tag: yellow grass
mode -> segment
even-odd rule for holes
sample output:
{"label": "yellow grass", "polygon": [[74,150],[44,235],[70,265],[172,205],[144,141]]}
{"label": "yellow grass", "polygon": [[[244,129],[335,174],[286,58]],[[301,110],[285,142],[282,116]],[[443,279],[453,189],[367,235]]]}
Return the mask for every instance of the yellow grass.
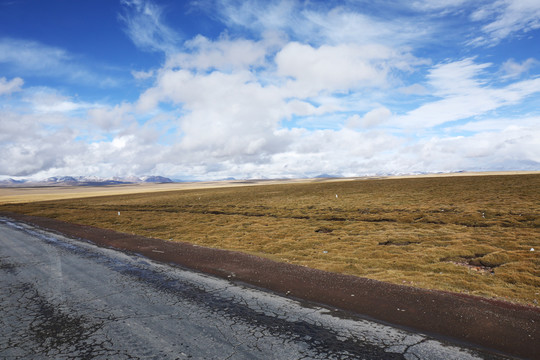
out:
{"label": "yellow grass", "polygon": [[367,277],[400,284],[501,298],[522,303],[538,304],[540,288],[540,174],[403,178],[399,179],[295,182],[258,185],[233,182],[235,186],[186,188],[180,191],[144,192],[102,197],[95,197],[2,205],[0,209],[54,218],[175,241],[184,241],[207,246],[236,250],[325,270]]}

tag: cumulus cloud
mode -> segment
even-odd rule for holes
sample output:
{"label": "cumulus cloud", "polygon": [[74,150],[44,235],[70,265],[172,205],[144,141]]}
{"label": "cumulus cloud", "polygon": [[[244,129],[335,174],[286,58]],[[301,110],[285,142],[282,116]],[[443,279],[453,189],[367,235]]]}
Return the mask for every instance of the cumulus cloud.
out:
{"label": "cumulus cloud", "polygon": [[161,154],[160,146],[153,146],[134,134],[120,134],[111,139],[92,143],[87,146],[84,156],[90,164],[97,164],[101,167],[100,172],[107,172],[115,174],[143,174],[147,172],[151,172]]}
{"label": "cumulus cloud", "polygon": [[[0,160],[0,174],[4,175],[40,178],[62,175],[88,175],[105,176],[135,174],[139,175],[151,173],[154,168],[164,157],[164,150],[156,143],[161,132],[151,124],[139,125],[129,114],[129,107],[120,107],[107,108],[102,106],[89,111],[90,115],[86,118],[83,114],[78,114],[71,112],[39,112],[23,113],[13,110],[0,110],[0,145],[4,155]],[[113,119],[114,115],[122,116],[120,122]],[[96,127],[96,123],[102,126]]]}
{"label": "cumulus cloud", "polygon": [[214,69],[227,71],[241,69],[246,69],[263,65],[266,57],[268,44],[264,41],[255,41],[243,39],[230,40],[225,36],[216,41],[212,41],[200,35],[185,43],[185,47],[189,51],[179,52],[169,57],[166,66],[171,68],[176,67],[198,70],[208,70]]}
{"label": "cumulus cloud", "polygon": [[0,159],[0,175],[41,178],[56,175],[91,175],[103,176],[131,174],[153,168],[159,152],[156,144],[158,135],[152,125],[139,125],[130,112],[131,105],[108,106],[83,102],[46,87],[30,87],[13,94],[10,106],[3,106],[0,102],[0,147],[4,156]]}
{"label": "cumulus cloud", "polygon": [[96,125],[101,129],[108,132],[115,132],[124,127],[128,127],[129,123],[133,123],[136,121],[132,113],[133,107],[131,104],[123,103],[123,104],[112,106],[96,106],[89,108],[87,114],[89,119],[92,124]]}
{"label": "cumulus cloud", "polygon": [[[155,111],[163,104],[179,107],[182,115],[177,119],[177,144],[170,153],[190,154],[191,158],[201,162],[230,160],[236,164],[267,164],[278,154],[290,151],[290,146],[297,142],[290,131],[284,131],[285,122],[293,118],[331,114],[347,107],[326,94],[354,92],[358,89],[386,86],[388,73],[393,68],[393,61],[402,55],[387,47],[375,44],[367,45],[347,45],[314,47],[296,42],[282,44],[274,39],[255,41],[240,39],[231,40],[227,36],[212,40],[199,36],[186,44],[192,51],[183,51],[170,56],[163,68],[156,72],[156,80],[152,86],[142,93],[134,107],[139,114]],[[379,110],[367,115],[363,123],[369,127],[389,116],[389,110]],[[258,67],[264,65],[266,70],[261,71]]]}
{"label": "cumulus cloud", "polygon": [[164,70],[160,73],[156,85],[142,94],[138,102],[139,111],[146,111],[156,107],[159,102],[170,102],[180,105],[186,113],[179,121],[182,136],[181,145],[184,150],[197,151],[207,150],[215,156],[251,155],[257,152],[262,153],[272,151],[274,147],[280,146],[272,134],[277,128],[284,114],[284,102],[276,88],[271,86],[262,87],[251,73],[245,71],[232,73],[213,72],[208,74],[194,74],[185,70]]}
{"label": "cumulus cloud", "polygon": [[[188,172],[214,178],[271,176],[275,174],[316,175],[320,173],[347,174],[352,175],[385,169],[389,172],[417,171],[419,164],[429,164],[428,159],[408,158],[406,139],[376,129],[382,125],[397,128],[427,128],[485,113],[505,105],[512,104],[538,91],[539,82],[533,79],[497,87],[489,83],[486,72],[494,66],[490,63],[478,62],[473,58],[436,64],[428,71],[426,82],[403,88],[401,92],[412,96],[430,94],[437,99],[399,116],[383,105],[369,109],[359,101],[365,93],[364,89],[385,88],[392,81],[391,74],[428,63],[381,44],[347,43],[317,46],[281,38],[277,41],[232,39],[225,35],[215,40],[200,36],[186,42],[184,50],[168,56],[166,64],[157,72],[154,84],[141,94],[134,107],[141,114],[156,110],[163,104],[180,107],[182,113],[176,120],[176,144],[162,153],[161,165],[182,173]],[[325,115],[342,117],[345,127],[334,130],[310,130],[309,120],[299,122],[298,118]],[[295,124],[308,128],[287,128],[284,122],[293,117]],[[430,163],[427,169],[439,171],[438,163]],[[444,149],[438,150],[442,158],[451,158]],[[339,111],[353,111],[356,115],[339,115]],[[373,159],[386,159],[385,167]],[[434,138],[433,143],[440,143],[447,138]],[[328,94],[344,94],[340,99]],[[468,164],[455,163],[460,167]]]}
{"label": "cumulus cloud", "polygon": [[14,92],[20,91],[24,82],[21,78],[12,78],[14,79],[8,81],[5,77],[1,77],[0,80],[0,96],[3,95],[8,95]]}
{"label": "cumulus cloud", "polygon": [[68,120],[65,116],[57,114],[52,115],[24,114],[4,110],[0,112],[0,144],[3,155],[0,159],[0,174],[8,174],[14,176],[27,176],[52,167],[58,167],[64,165],[64,157],[76,150],[71,141],[75,135],[73,131],[62,124]]}
{"label": "cumulus cloud", "polygon": [[205,152],[199,157],[200,152],[190,153],[189,157],[182,157],[183,151],[178,151],[176,160],[170,159],[170,167],[180,172],[185,172],[211,179],[222,179],[228,177],[246,178],[306,177],[327,174],[350,176],[364,174],[369,171],[374,173],[378,171],[375,165],[380,158],[380,154],[389,148],[398,148],[402,142],[399,138],[377,131],[361,133],[349,129],[331,130],[321,130],[309,131],[305,129],[295,128],[291,129],[280,129],[273,134],[289,145],[273,153],[267,153],[264,157],[258,156],[252,158],[224,157],[226,158],[212,157],[212,152]]}
{"label": "cumulus cloud", "polygon": [[387,59],[391,56],[391,50],[383,46],[365,46],[361,47],[352,45],[324,46],[315,49],[309,45],[293,42],[286,45],[276,56],[277,71],[279,75],[296,80],[291,85],[291,89],[294,93],[298,91],[300,96],[312,96],[322,91],[346,91],[352,88],[379,86],[385,86],[388,70],[386,63],[376,60]]}

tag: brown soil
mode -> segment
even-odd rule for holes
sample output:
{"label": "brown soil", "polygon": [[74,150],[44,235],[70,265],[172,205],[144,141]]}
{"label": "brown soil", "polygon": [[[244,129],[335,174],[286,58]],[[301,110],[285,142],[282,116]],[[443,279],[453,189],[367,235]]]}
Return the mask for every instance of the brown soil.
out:
{"label": "brown soil", "polygon": [[141,254],[155,260],[178,265],[231,280],[243,282],[290,296],[346,310],[381,321],[435,335],[449,338],[524,358],[540,359],[540,308],[460,294],[422,289],[386,283],[359,277],[326,272],[296,265],[275,262],[271,260],[237,252],[203,247],[185,243],[170,242],[54,220],[11,213],[0,213],[0,217],[5,216],[74,237],[90,241],[98,245]]}

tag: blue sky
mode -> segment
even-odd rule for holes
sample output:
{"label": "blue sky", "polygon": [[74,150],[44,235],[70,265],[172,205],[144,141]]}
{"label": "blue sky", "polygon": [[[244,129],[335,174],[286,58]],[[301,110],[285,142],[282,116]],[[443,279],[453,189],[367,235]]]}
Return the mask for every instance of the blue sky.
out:
{"label": "blue sky", "polygon": [[117,176],[163,175],[178,179],[269,178],[308,177],[326,174],[349,176],[464,171],[540,170],[540,2],[536,0],[296,1],[51,0],[0,0],[0,178],[42,178],[65,175],[112,177]]}

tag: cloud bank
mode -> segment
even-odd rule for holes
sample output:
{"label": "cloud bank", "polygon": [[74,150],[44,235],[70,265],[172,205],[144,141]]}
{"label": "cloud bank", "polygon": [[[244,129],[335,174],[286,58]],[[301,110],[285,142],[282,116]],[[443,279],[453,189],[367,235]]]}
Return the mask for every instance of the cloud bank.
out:
{"label": "cloud bank", "polygon": [[[66,50],[27,40],[0,39],[0,60],[22,75],[0,79],[0,143],[4,156],[0,160],[0,176],[43,177],[58,175],[120,176],[157,174],[179,179],[267,178],[306,177],[328,174],[347,176],[471,170],[540,170],[540,113],[537,105],[540,98],[539,53],[531,51],[518,58],[489,56],[489,51],[504,41],[514,41],[539,29],[540,7],[536,2],[508,1],[482,2],[475,7],[470,2],[420,1],[399,4],[397,20],[342,3],[266,2],[193,2],[190,8],[202,13],[211,7],[214,12],[205,14],[223,26],[217,37],[200,34],[187,38],[167,15],[166,8],[147,0],[123,0],[118,19],[126,35],[140,51],[163,54],[163,61],[145,69],[129,68],[138,96],[120,101],[89,101],[50,86],[26,85],[25,76],[41,71],[77,78],[92,78],[90,70],[77,64],[76,57]],[[457,17],[472,27],[482,24],[474,39],[445,37],[456,47],[468,47],[467,56],[440,57],[433,45]]]}

